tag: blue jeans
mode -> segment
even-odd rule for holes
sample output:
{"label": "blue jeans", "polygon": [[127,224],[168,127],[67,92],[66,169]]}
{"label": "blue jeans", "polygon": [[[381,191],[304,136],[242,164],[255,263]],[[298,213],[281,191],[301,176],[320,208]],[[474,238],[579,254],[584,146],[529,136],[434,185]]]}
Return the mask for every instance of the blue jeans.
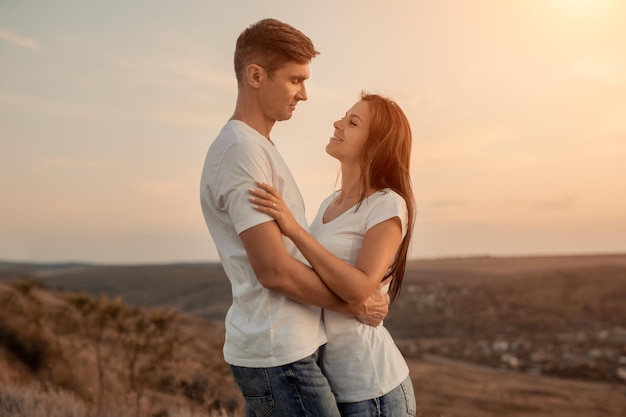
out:
{"label": "blue jeans", "polygon": [[416,412],[416,402],[413,387],[409,376],[405,381],[389,393],[377,398],[351,403],[339,403],[338,406],[342,417],[400,417],[415,416]]}
{"label": "blue jeans", "polygon": [[336,402],[327,380],[317,363],[318,351],[312,355],[296,362],[280,366],[265,368],[250,368],[230,365],[231,372],[245,399],[245,417],[340,417]]}

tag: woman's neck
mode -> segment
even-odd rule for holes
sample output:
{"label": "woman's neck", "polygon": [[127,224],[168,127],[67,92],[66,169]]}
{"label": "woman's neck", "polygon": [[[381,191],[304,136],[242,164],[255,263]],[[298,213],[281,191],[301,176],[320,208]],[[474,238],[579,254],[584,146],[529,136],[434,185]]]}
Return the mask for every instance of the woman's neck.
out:
{"label": "woman's neck", "polygon": [[[363,193],[362,173],[360,169],[352,169],[352,170],[342,167],[342,183],[339,196],[337,198],[338,202],[346,201],[349,202],[355,202],[360,200]],[[368,196],[374,192],[371,186],[367,186],[365,192],[365,196]]]}

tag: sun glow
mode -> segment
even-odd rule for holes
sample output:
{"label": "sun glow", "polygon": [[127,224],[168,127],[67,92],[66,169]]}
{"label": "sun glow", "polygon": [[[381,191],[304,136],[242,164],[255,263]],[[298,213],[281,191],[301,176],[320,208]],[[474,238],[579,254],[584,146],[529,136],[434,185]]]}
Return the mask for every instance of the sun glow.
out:
{"label": "sun glow", "polygon": [[554,0],[555,5],[561,10],[572,15],[583,16],[589,16],[605,12],[611,4],[616,2],[616,0]]}

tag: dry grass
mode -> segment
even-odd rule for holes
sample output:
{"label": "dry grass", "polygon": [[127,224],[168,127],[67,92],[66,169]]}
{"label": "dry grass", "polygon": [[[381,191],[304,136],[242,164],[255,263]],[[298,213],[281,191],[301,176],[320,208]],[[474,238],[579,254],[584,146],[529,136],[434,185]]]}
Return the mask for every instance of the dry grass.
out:
{"label": "dry grass", "polygon": [[[8,285],[0,284],[0,417],[9,416],[41,417],[46,416],[139,416],[154,417],[217,416],[235,413],[242,408],[242,399],[222,358],[223,326],[163,309],[138,309],[105,297],[94,299],[85,294],[49,291],[30,281],[15,281]],[[111,403],[118,407],[111,412]]]}
{"label": "dry grass", "polygon": [[[49,390],[36,383],[26,386],[9,385],[3,384],[0,388],[0,417],[84,417],[88,415],[88,410],[84,403],[72,392],[61,390]],[[109,414],[110,417],[115,416],[124,417],[118,414]]]}
{"label": "dry grass", "polygon": [[[626,365],[626,302],[626,255],[580,256],[440,259],[412,261],[408,266],[403,293],[392,309],[385,323],[408,359],[418,402],[418,417],[456,417],[527,416],[531,417],[626,416],[626,387],[614,369]],[[111,296],[121,295],[133,306],[169,307],[196,317],[182,315],[177,327],[188,337],[176,366],[165,370],[149,389],[148,399],[142,406],[143,416],[207,416],[206,407],[191,403],[182,393],[181,382],[198,387],[217,387],[206,394],[227,396],[238,395],[222,358],[223,318],[230,301],[229,285],[220,265],[191,265],[102,267],[73,265],[67,267],[23,265],[6,271],[19,270],[22,277],[35,277],[50,287],[89,291],[94,298],[103,291]],[[96,376],[93,352],[85,347],[76,351],[81,339],[45,326],[46,331],[38,332],[28,320],[19,320],[14,313],[7,325],[25,340],[40,338],[49,342],[48,355],[43,365],[27,366],[0,347],[0,388],[9,383],[29,384],[30,378],[52,381],[53,385],[72,392],[92,410]],[[106,383],[112,394],[105,400],[129,404],[125,409],[132,412],[132,402],[126,396],[127,386],[118,374],[123,371],[122,361],[114,360],[107,366]],[[33,294],[48,309],[59,308],[65,303],[59,293],[35,288]],[[518,356],[519,366],[513,371],[502,358],[511,354]],[[540,369],[533,365],[533,356],[542,361]],[[71,355],[70,368],[60,358]],[[202,320],[197,317],[218,319],[218,323]],[[2,292],[2,268],[0,268],[0,296]],[[104,354],[112,348],[105,344]],[[0,319],[5,311],[0,305]]]}
{"label": "dry grass", "polygon": [[[92,407],[88,407],[83,400],[74,393],[70,391],[50,388],[37,382],[26,386],[21,386],[10,384],[3,384],[0,388],[0,417],[95,417],[96,413]],[[226,411],[219,411],[202,413],[189,407],[178,405],[171,405],[167,408],[163,408],[155,412],[152,416],[169,417],[227,417]],[[135,415],[133,410],[122,408],[110,403],[97,417],[131,417]]]}

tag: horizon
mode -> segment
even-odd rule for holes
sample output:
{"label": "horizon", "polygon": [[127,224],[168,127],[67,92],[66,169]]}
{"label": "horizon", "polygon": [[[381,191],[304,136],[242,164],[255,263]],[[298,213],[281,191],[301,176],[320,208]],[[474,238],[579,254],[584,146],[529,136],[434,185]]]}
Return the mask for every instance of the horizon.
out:
{"label": "horizon", "polygon": [[[532,254],[498,255],[479,254],[460,256],[444,256],[407,258],[407,263],[416,262],[446,261],[467,260],[479,260],[483,259],[496,260],[513,260],[530,259],[528,260],[547,259],[580,258],[600,258],[621,257],[626,256],[626,251],[621,252],[575,253]],[[111,267],[115,267],[172,266],[215,265],[221,265],[221,260],[195,261],[191,260],[187,261],[157,262],[140,262],[136,263],[132,262],[128,263],[104,262],[63,260],[49,262],[43,261],[13,260],[0,258],[0,268],[4,265],[17,265],[43,267],[48,266],[56,267],[61,266]]]}
{"label": "horizon", "polygon": [[142,0],[127,4],[88,4],[75,0],[55,4],[4,3],[0,5],[0,178],[0,258],[46,263],[68,261],[120,264],[220,262],[202,216],[199,199],[200,174],[208,146],[234,110],[237,89],[231,61],[236,38],[243,29],[261,18],[273,17],[293,25],[310,37],[321,54],[310,63],[311,77],[306,83],[309,99],[299,104],[291,121],[275,124],[271,137],[291,169],[305,201],[308,221],[312,220],[321,201],[337,187],[338,164],[323,151],[333,131],[332,124],[358,99],[361,89],[394,98],[410,120],[413,136],[411,175],[416,199],[417,216],[410,259],[626,252],[626,52],[626,2],[618,0],[538,0],[511,2],[444,0],[437,2],[322,2],[300,5],[297,11],[281,0],[260,3],[240,0],[225,4],[208,2],[180,5]]}

